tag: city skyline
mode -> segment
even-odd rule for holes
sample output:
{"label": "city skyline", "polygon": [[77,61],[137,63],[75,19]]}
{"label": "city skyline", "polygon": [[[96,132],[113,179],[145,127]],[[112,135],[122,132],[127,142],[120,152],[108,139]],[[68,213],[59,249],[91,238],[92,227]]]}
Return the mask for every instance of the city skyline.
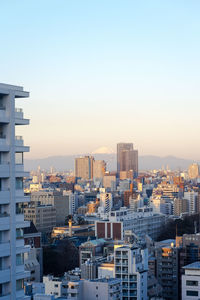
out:
{"label": "city skyline", "polygon": [[1,3],[1,12],[0,29],[2,45],[1,52],[1,82],[25,86],[30,92],[32,101],[21,105],[31,121],[29,129],[24,128],[22,134],[32,149],[26,158],[36,158],[57,155],[88,153],[104,145],[113,149],[119,141],[133,141],[140,154],[145,155],[149,154],[163,156],[170,155],[199,160],[200,143],[196,135],[196,129],[199,125],[199,60],[200,42],[197,38],[200,27],[199,13],[200,1],[173,1],[161,2],[157,0],[137,2],[131,1],[103,1],[96,3],[89,1],[60,1],[58,5],[55,1],[41,1],[17,2],[6,1]]}

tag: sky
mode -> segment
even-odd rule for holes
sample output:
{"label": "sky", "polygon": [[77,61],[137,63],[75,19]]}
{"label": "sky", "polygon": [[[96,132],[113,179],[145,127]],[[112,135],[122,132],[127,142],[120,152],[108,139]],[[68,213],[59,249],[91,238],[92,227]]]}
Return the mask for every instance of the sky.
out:
{"label": "sky", "polygon": [[200,105],[200,17],[200,0],[140,0],[108,0],[95,1],[79,0],[1,0],[0,5],[0,82],[24,86],[24,89],[30,92],[30,99],[17,100],[17,106],[24,109],[25,117],[30,119],[30,126],[17,127],[17,133],[24,136],[25,143],[32,148],[26,158],[39,158],[55,155],[89,153],[102,146],[110,147],[116,151],[116,142],[133,142],[140,155],[170,155],[200,160],[200,140],[199,135],[200,119],[199,115]]}

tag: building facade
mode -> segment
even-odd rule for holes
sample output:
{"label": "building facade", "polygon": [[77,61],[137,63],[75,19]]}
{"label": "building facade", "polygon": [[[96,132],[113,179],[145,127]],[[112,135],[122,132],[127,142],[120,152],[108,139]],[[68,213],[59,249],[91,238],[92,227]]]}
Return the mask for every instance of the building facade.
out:
{"label": "building facade", "polygon": [[24,197],[23,182],[23,177],[28,176],[28,173],[24,172],[24,166],[23,153],[29,151],[29,147],[24,146],[23,137],[15,135],[15,127],[19,125],[28,125],[30,120],[24,119],[22,109],[15,108],[15,100],[18,98],[25,98],[29,97],[29,93],[24,91],[22,87],[0,84],[0,201],[0,212],[1,216],[0,221],[0,278],[0,298],[15,300],[25,299],[23,287],[24,279],[29,277],[30,273],[25,271],[24,266],[24,254],[28,248],[24,246],[23,229],[24,228],[29,226],[29,222],[25,222],[23,212],[19,208],[22,202],[30,201],[29,197]]}

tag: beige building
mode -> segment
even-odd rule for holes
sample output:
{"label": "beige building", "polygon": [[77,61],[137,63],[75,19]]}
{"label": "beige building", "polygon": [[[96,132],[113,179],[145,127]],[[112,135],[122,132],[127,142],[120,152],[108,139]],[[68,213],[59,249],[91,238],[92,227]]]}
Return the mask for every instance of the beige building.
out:
{"label": "beige building", "polygon": [[84,157],[80,157],[75,159],[75,176],[84,179],[88,180],[93,178],[93,167],[94,157],[90,156],[86,156]]}
{"label": "beige building", "polygon": [[51,205],[55,207],[56,211],[56,224],[57,226],[61,226],[65,224],[65,219],[69,214],[69,195],[63,195],[61,192],[57,191],[47,191],[43,190],[45,191],[33,192],[31,195],[31,202],[34,206],[43,205]]}
{"label": "beige building", "polygon": [[103,178],[104,175],[106,171],[106,165],[105,161],[101,160],[97,160],[95,161],[94,159],[93,164],[93,177],[96,178]]}
{"label": "beige building", "polygon": [[183,213],[185,213],[189,212],[189,204],[187,199],[183,199],[175,198],[174,201],[174,214],[175,216],[179,216]]}
{"label": "beige building", "polygon": [[103,178],[103,184],[104,188],[111,188],[113,184],[114,185],[116,186],[116,175],[109,174],[105,174],[105,176]]}
{"label": "beige building", "polygon": [[50,205],[42,205],[40,206],[35,206],[37,207],[32,206],[28,207],[28,206],[24,208],[24,216],[25,220],[32,221],[37,229],[39,231],[45,233],[50,233],[52,230],[56,225],[56,210],[54,206]]}
{"label": "beige building", "polygon": [[188,175],[190,179],[194,179],[199,177],[199,165],[196,163],[194,163],[190,165],[188,169]]}

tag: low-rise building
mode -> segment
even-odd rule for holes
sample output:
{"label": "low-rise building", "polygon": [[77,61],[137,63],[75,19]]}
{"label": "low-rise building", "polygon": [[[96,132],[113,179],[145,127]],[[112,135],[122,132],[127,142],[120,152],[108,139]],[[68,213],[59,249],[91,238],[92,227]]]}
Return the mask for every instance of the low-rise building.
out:
{"label": "low-rise building", "polygon": [[186,300],[199,299],[200,297],[200,262],[195,262],[193,263],[188,265],[184,267],[183,268],[186,274],[182,275],[182,300]]}
{"label": "low-rise building", "polygon": [[56,226],[56,210],[54,206],[50,205],[41,205],[39,206],[28,206],[24,208],[24,216],[25,220],[32,221],[34,224],[37,230],[43,233],[51,233],[52,229]]}

